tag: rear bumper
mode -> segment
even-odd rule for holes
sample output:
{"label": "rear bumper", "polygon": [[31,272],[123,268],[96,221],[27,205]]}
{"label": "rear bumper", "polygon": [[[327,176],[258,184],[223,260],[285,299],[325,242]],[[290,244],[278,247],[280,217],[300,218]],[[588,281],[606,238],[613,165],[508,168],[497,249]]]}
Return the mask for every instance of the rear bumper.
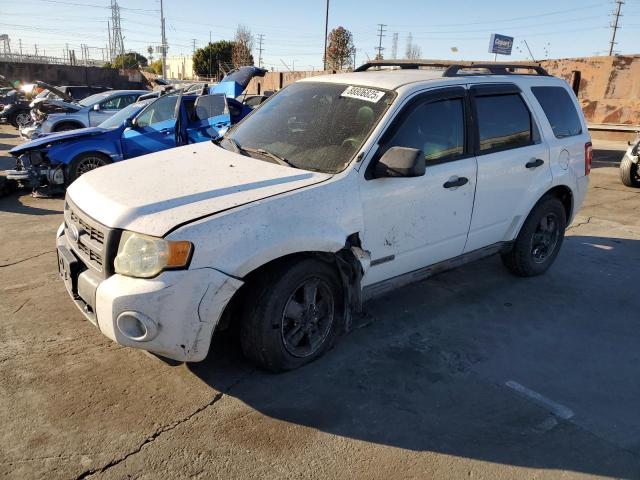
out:
{"label": "rear bumper", "polygon": [[570,219],[567,219],[567,226],[571,223],[581,208],[587,193],[589,185],[589,176],[584,176],[577,178],[577,189],[573,195],[573,209],[572,214]]}
{"label": "rear bumper", "polygon": [[[213,332],[227,304],[242,282],[211,268],[193,270],[167,271],[152,279],[138,279],[115,274],[106,279],[95,278],[90,268],[83,271],[78,275],[76,292],[69,292],[78,307],[89,321],[97,325],[103,334],[120,345],[142,349],[177,361],[202,361],[208,353]],[[65,235],[59,230],[57,244],[72,250]],[[136,321],[140,321],[145,327],[141,330],[132,329]]]}

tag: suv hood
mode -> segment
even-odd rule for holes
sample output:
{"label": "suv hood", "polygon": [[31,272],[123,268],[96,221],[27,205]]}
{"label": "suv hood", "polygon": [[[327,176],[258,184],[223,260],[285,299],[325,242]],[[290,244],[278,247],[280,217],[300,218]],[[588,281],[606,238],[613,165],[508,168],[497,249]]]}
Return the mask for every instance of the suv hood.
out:
{"label": "suv hood", "polygon": [[176,226],[226,210],[279,194],[318,183],[331,178],[330,174],[317,173],[280,165],[230,152],[210,142],[204,142],[147,155],[100,168],[83,175],[69,187],[67,194],[76,206],[88,215],[108,227],[124,229],[155,236],[163,236]]}

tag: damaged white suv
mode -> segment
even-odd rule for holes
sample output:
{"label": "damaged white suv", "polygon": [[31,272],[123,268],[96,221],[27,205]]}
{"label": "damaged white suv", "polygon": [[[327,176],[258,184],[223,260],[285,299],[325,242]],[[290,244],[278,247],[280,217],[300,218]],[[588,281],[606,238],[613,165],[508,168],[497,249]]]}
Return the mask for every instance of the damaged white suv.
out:
{"label": "damaged white suv", "polygon": [[565,81],[550,76],[540,67],[492,65],[452,66],[443,71],[428,65],[380,64],[362,66],[358,72],[305,79],[283,89],[218,140],[164,151],[91,171],[69,187],[63,221],[57,235],[59,269],[72,299],[103,334],[122,345],[143,349],[178,361],[200,361],[207,355],[214,331],[238,321],[243,352],[260,366],[273,371],[290,370],[316,358],[329,348],[336,334],[349,328],[351,315],[368,298],[467,261],[498,253],[511,272],[524,277],[545,272],[554,261],[562,244],[565,228],[581,205],[587,189],[592,145],[577,100]]}

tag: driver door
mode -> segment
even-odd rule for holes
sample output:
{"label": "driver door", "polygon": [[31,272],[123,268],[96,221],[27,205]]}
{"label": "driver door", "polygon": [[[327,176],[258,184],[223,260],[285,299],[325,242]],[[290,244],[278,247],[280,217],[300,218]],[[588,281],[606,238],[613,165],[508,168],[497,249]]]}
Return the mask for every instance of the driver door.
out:
{"label": "driver door", "polygon": [[159,98],[148,106],[136,117],[133,127],[124,130],[122,138],[123,149],[125,158],[130,158],[171,148],[176,146],[175,130],[176,124],[175,112],[178,95],[167,95]]}
{"label": "driver door", "polygon": [[110,98],[99,104],[99,109],[97,110],[93,109],[89,111],[89,122],[90,126],[97,126],[115,114],[123,108],[135,102],[138,97],[135,95],[128,94],[126,95],[121,95]]}
{"label": "driver door", "polygon": [[[477,164],[472,152],[468,124],[469,105],[465,87],[435,89],[414,97],[407,102],[381,139],[379,149],[369,165],[361,189],[364,223],[363,248],[371,252],[371,266],[363,279],[363,286],[370,286],[399,276],[457,256],[463,252],[471,221],[476,183]],[[426,174],[420,177],[373,178],[373,166],[385,151],[394,146],[415,148],[423,151],[426,164]]]}

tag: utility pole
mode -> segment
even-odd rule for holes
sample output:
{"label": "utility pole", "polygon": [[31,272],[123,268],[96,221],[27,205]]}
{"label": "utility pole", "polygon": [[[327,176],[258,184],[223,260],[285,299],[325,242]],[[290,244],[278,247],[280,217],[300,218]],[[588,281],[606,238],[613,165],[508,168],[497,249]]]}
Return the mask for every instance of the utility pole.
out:
{"label": "utility pole", "polygon": [[620,28],[619,23],[619,18],[621,15],[621,6],[626,2],[623,0],[616,0],[617,6],[615,13],[614,12],[615,18],[614,23],[611,25],[612,29],[612,37],[610,43],[609,56],[613,56],[614,47],[616,44],[615,40],[617,31]]}
{"label": "utility pole", "polygon": [[161,25],[161,41],[162,63],[162,77],[166,79],[166,60],[167,48],[165,32],[165,19],[163,11],[163,0],[160,0]]}
{"label": "utility pole", "polygon": [[262,65],[262,58],[263,46],[262,48],[264,38],[264,34],[258,34],[258,40],[259,44],[258,49],[259,53],[258,62],[258,67],[261,67]]}
{"label": "utility pole", "polygon": [[19,44],[20,58],[22,59],[23,52],[22,47],[22,41],[19,37]]}
{"label": "utility pole", "polygon": [[196,46],[196,39],[192,39],[192,52],[193,56],[195,54]]}
{"label": "utility pole", "polygon": [[326,72],[327,68],[327,51],[328,31],[328,27],[329,5],[329,0],[326,0],[326,6],[325,25],[324,46],[324,58],[323,56],[324,64],[324,69]]}
{"label": "utility pole", "polygon": [[212,76],[211,72],[212,60],[211,56],[212,52],[212,35],[210,30],[209,35],[209,46],[208,44],[209,52],[209,60],[208,64],[209,68],[208,67],[209,73],[209,77],[211,80]]}
{"label": "utility pole", "polygon": [[[111,54],[112,50],[113,52],[113,47],[111,37],[110,23],[107,20],[108,38],[108,52],[107,57],[109,62],[113,61]],[[70,56],[69,59],[70,61]]]}
{"label": "utility pole", "polygon": [[397,55],[398,41],[399,34],[397,32],[393,33],[392,51],[391,55],[392,59],[397,59]]}
{"label": "utility pole", "polygon": [[379,46],[375,49],[379,52],[378,53],[375,59],[382,60],[382,52],[384,49],[384,47],[382,47],[382,38],[385,36],[384,33],[386,30],[383,28],[387,25],[385,24],[378,24],[379,29],[378,33],[379,39]]}
{"label": "utility pole", "polygon": [[120,22],[121,21],[119,6],[117,0],[111,0],[111,14],[112,12],[111,25],[112,31],[110,35],[111,39],[111,50],[110,55],[112,62],[119,55],[123,55],[125,50],[124,48],[124,44]]}

